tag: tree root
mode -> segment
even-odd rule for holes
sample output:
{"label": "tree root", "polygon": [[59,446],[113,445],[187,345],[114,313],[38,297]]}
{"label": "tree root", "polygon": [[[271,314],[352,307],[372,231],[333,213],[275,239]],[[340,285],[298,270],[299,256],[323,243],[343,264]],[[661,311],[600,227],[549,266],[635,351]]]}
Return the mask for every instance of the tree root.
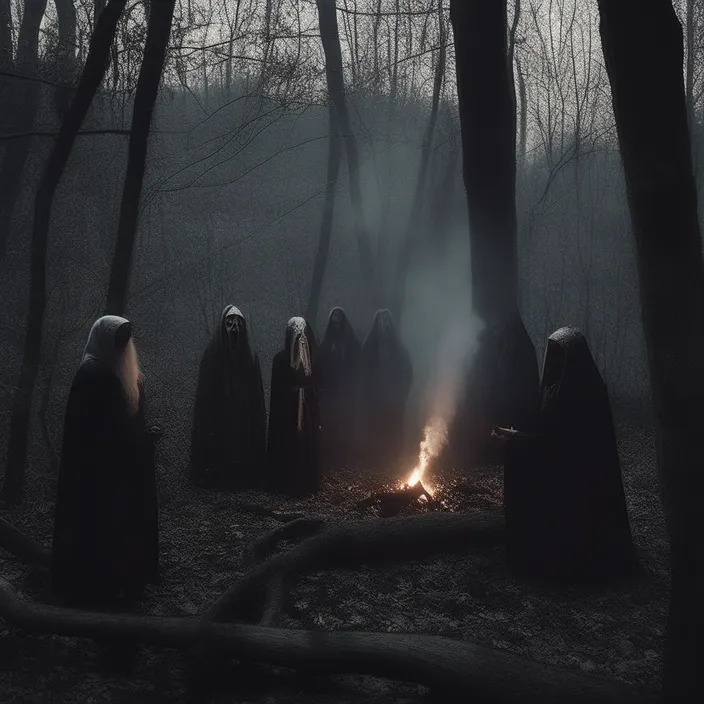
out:
{"label": "tree root", "polygon": [[321,519],[298,517],[283,525],[272,530],[254,542],[247,551],[245,560],[246,564],[253,565],[261,561],[273,553],[282,541],[300,542],[321,532],[325,527],[325,521]]}
{"label": "tree root", "polygon": [[14,555],[27,562],[48,568],[51,563],[52,550],[30,537],[20,531],[5,520],[0,517],[0,546]]}
{"label": "tree root", "polygon": [[316,674],[366,674],[418,683],[445,693],[445,701],[475,701],[510,704],[655,704],[655,693],[628,685],[534,662],[511,653],[442,637],[402,634],[292,630],[252,625],[214,623],[192,618],[149,617],[98,613],[34,604],[20,597],[4,579],[0,578],[0,615],[14,626],[36,632],[78,637],[134,640],[171,648],[208,647],[241,660],[263,662],[307,671]]}
{"label": "tree root", "polygon": [[419,559],[429,555],[460,553],[477,546],[498,544],[504,540],[505,526],[503,516],[500,512],[475,515],[445,512],[404,518],[381,519],[351,522],[330,526],[288,551],[274,556],[251,571],[229,589],[204,613],[203,619],[213,621],[226,621],[261,587],[267,588],[272,581],[282,578],[292,581],[306,571],[333,568],[353,568],[368,564],[387,564]]}

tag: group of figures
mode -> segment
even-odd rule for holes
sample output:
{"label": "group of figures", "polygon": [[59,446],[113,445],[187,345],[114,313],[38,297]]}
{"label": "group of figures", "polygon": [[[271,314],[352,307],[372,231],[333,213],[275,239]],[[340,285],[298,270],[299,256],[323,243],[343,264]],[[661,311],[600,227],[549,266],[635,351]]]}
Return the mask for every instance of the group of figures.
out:
{"label": "group of figures", "polygon": [[[224,309],[216,331],[201,359],[194,410],[191,445],[190,480],[210,488],[241,490],[251,488],[303,497],[319,489],[324,467],[346,466],[362,459],[371,466],[394,463],[402,453],[406,404],[413,378],[412,364],[388,310],[376,311],[368,337],[361,345],[343,309],[333,308],[320,346],[309,323],[302,317],[290,318],[286,327],[284,347],[273,358],[268,429],[260,361],[251,344],[246,317],[231,304]],[[53,590],[69,605],[88,607],[119,605],[139,599],[146,585],[158,579],[158,512],[155,472],[155,442],[159,431],[147,426],[142,378],[129,320],[106,315],[94,323],[67,403],[54,524],[52,579]]]}
{"label": "group of figures", "polygon": [[345,312],[340,307],[332,309],[322,341],[319,345],[311,325],[302,317],[291,318],[286,326],[284,347],[273,357],[268,429],[266,434],[266,414],[259,356],[253,351],[244,315],[232,304],[223,310],[220,323],[201,361],[193,421],[190,476],[194,483],[217,489],[261,489],[299,497],[312,494],[319,489],[323,468],[350,465],[363,458],[370,467],[395,463],[402,451],[405,411],[413,373],[408,353],[399,337],[388,310],[376,311],[370,333],[361,345]]}
{"label": "group of figures", "polygon": [[[316,492],[324,469],[362,461],[369,467],[392,466],[402,455],[404,416],[413,373],[409,357],[386,310],[376,312],[367,340],[360,344],[345,313],[338,307],[331,312],[321,345],[304,317],[291,318],[286,327],[284,347],[273,358],[268,435],[262,378],[258,356],[252,349],[246,319],[235,306],[227,306],[201,362],[194,412],[190,478],[212,488],[238,489],[253,488],[300,497]],[[511,345],[506,345],[506,331],[484,335],[485,364],[474,364],[474,400],[487,407],[496,425],[493,434],[504,447],[504,503],[507,532],[507,555],[513,571],[527,576],[578,581],[626,576],[638,563],[630,530],[608,392],[582,334],[574,328],[562,328],[549,337],[541,380],[534,360],[522,376],[524,386],[510,404],[508,390],[517,380],[513,358],[526,329],[516,323]],[[147,584],[158,579],[158,518],[154,447],[158,432],[146,425],[141,371],[128,320],[107,315],[94,323],[70,392],[66,412],[54,528],[52,576],[53,589],[69,604],[87,608],[136,601]],[[466,413],[460,425],[485,437],[492,434]],[[501,427],[508,420],[516,427]]]}

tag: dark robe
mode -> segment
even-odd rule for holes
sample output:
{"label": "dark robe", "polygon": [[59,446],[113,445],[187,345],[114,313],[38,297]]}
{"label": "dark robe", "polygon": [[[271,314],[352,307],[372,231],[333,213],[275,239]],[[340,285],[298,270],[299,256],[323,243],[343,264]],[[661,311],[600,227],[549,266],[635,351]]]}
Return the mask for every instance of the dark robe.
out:
{"label": "dark robe", "polygon": [[[309,495],[319,490],[321,479],[320,442],[320,417],[315,362],[313,354],[313,344],[309,345],[313,364],[312,373],[309,377],[302,370],[291,368],[292,346],[298,343],[290,324],[287,328],[285,348],[275,355],[272,366],[268,443],[268,485],[270,490],[298,497]],[[301,428],[298,427],[300,390],[303,390],[303,410]],[[314,343],[313,330],[306,323],[306,336],[310,343]]]}
{"label": "dark robe", "polygon": [[372,327],[361,348],[362,421],[364,426],[365,453],[369,462],[375,467],[391,469],[403,459],[406,405],[413,379],[413,370],[409,354],[396,331],[389,310],[380,310],[375,314]]}
{"label": "dark robe", "polygon": [[479,346],[468,375],[462,398],[450,432],[450,454],[457,465],[466,469],[500,461],[496,443],[491,440],[491,430],[495,425],[519,427],[527,431],[533,428],[537,419],[540,394],[540,382],[535,349],[519,315],[515,314],[507,323],[492,325],[481,332],[479,339]]}
{"label": "dark robe", "polygon": [[508,540],[508,557],[513,570],[528,576],[581,581],[615,578],[631,573],[637,563],[629,525],[615,434],[607,389],[582,334],[574,328],[564,327],[550,336],[546,350],[541,387],[541,410],[533,432],[510,437],[506,444],[504,490]]}
{"label": "dark robe", "polygon": [[81,607],[108,607],[138,599],[145,585],[158,578],[158,522],[153,435],[146,429],[142,404],[137,414],[129,415],[126,398],[119,379],[100,362],[91,359],[81,365],[72,385],[66,410],[55,514],[51,572],[53,589],[69,604]]}
{"label": "dark robe", "polygon": [[[223,311],[218,329],[205,351],[201,361],[194,410],[191,449],[190,478],[196,483],[215,488],[242,489],[260,487],[266,452],[266,407],[259,358],[251,349],[246,321],[234,306],[228,306]],[[225,325],[226,316],[236,311],[239,322],[238,329],[228,332]]]}
{"label": "dark robe", "polygon": [[322,434],[321,438],[323,461],[325,465],[335,467],[348,466],[357,460],[359,396],[359,371],[361,347],[350,322],[342,308],[334,308],[330,314],[325,334],[318,353],[316,367],[320,398]]}

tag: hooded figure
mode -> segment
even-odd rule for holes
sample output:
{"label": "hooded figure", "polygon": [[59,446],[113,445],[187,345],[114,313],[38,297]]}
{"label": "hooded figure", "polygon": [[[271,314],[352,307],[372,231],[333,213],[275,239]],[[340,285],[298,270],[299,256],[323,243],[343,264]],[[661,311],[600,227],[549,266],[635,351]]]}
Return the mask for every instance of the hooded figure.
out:
{"label": "hooded figure", "polygon": [[541,384],[541,409],[536,426],[531,434],[499,429],[499,433],[506,441],[504,488],[509,560],[516,571],[532,576],[579,581],[620,577],[632,572],[637,562],[629,524],[615,434],[607,389],[582,334],[575,328],[563,327],[548,338]]}
{"label": "hooded figure", "polygon": [[219,488],[252,488],[260,483],[266,449],[266,410],[259,358],[251,349],[246,320],[240,310],[231,304],[223,309],[218,328],[205,351],[201,361],[194,410],[191,451],[190,477],[193,482]]}
{"label": "hooded figure", "polygon": [[286,330],[285,347],[275,355],[272,367],[268,446],[268,463],[269,485],[272,490],[294,496],[306,496],[318,490],[321,476],[320,457],[320,420],[314,366],[315,359],[312,352],[314,337],[312,329],[301,316],[289,319]]}
{"label": "hooded figure", "polygon": [[322,435],[322,453],[327,465],[344,466],[354,461],[358,442],[358,387],[361,346],[347,316],[342,308],[336,307],[330,313],[326,330],[318,355],[316,366],[320,396]]}
{"label": "hooded figure", "polygon": [[66,410],[55,514],[51,572],[53,589],[72,605],[89,608],[114,605],[139,598],[145,584],[158,578],[158,541],[157,504],[153,436],[145,427],[141,376],[129,321],[117,316],[103,316],[92,326],[81,364],[72,384]]}
{"label": "hooded figure", "polygon": [[491,430],[495,425],[517,427],[530,432],[535,424],[538,411],[540,394],[540,380],[535,349],[519,314],[515,313],[507,321],[488,326],[480,334],[478,349],[466,381],[462,399],[457,410],[450,437],[451,453],[456,464],[467,469],[500,461],[495,443],[491,439]]}
{"label": "hooded figure", "polygon": [[370,462],[379,467],[394,467],[403,457],[405,409],[413,378],[413,370],[409,354],[396,331],[390,312],[383,308],[375,313],[371,329],[362,346],[361,357],[363,423],[365,428],[365,445]]}

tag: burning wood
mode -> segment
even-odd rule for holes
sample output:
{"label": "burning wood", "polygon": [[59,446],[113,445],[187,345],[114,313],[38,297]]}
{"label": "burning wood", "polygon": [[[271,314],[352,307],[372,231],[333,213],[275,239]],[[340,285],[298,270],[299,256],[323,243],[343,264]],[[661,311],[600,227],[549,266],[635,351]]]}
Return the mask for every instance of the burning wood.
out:
{"label": "burning wood", "polygon": [[406,484],[400,489],[377,493],[357,503],[358,508],[366,508],[378,503],[380,508],[380,515],[383,517],[392,517],[396,516],[407,506],[419,500],[423,497],[429,502],[432,502],[432,496],[425,488],[419,479],[412,485]]}

